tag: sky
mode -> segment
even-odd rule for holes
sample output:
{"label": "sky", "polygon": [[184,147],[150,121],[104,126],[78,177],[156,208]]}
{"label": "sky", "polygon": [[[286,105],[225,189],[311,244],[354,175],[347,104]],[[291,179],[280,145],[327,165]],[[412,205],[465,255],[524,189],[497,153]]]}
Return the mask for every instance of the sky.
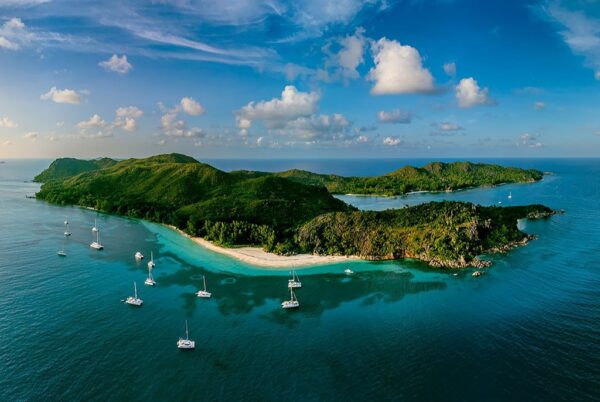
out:
{"label": "sky", "polygon": [[197,0],[0,0],[0,158],[108,157],[140,157],[176,151],[201,158],[263,158],[522,157],[600,157],[600,0],[237,0],[219,1]]}

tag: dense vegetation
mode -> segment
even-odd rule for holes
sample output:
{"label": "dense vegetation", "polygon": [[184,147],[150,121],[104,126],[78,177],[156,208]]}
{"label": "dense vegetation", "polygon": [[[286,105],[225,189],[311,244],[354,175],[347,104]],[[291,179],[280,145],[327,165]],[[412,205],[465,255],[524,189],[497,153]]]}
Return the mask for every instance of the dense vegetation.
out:
{"label": "dense vegetation", "polygon": [[[45,182],[36,198],[59,204],[72,204],[90,207],[103,211],[170,224],[186,230],[192,234],[201,234],[222,244],[261,244],[274,251],[279,243],[284,244],[296,227],[323,213],[337,211],[348,211],[353,208],[330,195],[325,188],[305,185],[272,175],[245,178],[227,173],[183,155],[173,154],[141,159],[125,160],[103,169],[83,173],[62,180],[56,179]],[[284,250],[280,244],[278,250]]]}
{"label": "dense vegetation", "polygon": [[370,211],[359,211],[328,213],[320,216],[303,225],[298,231],[296,241],[301,251],[319,254],[336,255],[354,255],[372,259],[395,259],[405,257],[418,258],[433,265],[448,266],[463,266],[472,264],[478,255],[527,240],[527,235],[517,229],[517,220],[521,218],[538,218],[553,215],[553,210],[541,205],[509,207],[485,207],[463,202],[432,202],[412,207],[378,212]]}
{"label": "dense vegetation", "polygon": [[61,158],[52,162],[52,164],[45,170],[34,178],[34,182],[41,182],[41,183],[56,179],[62,179],[80,174],[81,173],[100,169],[111,166],[118,162],[109,158],[103,158],[91,160],[81,160],[73,158]]}
{"label": "dense vegetation", "polygon": [[[460,164],[431,164],[422,169],[406,168],[379,178],[346,178],[293,171],[276,174],[242,171],[227,173],[178,153],[141,159],[131,159],[118,162],[106,159],[86,162],[60,158],[35,179],[45,181],[37,197],[54,203],[87,206],[99,210],[173,225],[195,236],[201,236],[225,246],[246,244],[257,245],[278,253],[305,252],[324,254],[353,255],[375,259],[414,257],[427,261],[433,265],[460,266],[472,264],[478,254],[522,240],[526,235],[516,228],[517,219],[533,215],[544,216],[553,212],[542,206],[500,208],[475,206],[467,203],[432,203],[410,208],[380,212],[360,212],[332,196],[324,186],[362,186],[363,191],[405,191],[413,186],[462,185],[477,183],[493,184],[497,181],[517,181],[538,180],[537,172],[486,165]],[[437,185],[432,177],[443,178]],[[479,178],[477,172],[483,174],[486,179]]]}
{"label": "dense vegetation", "polygon": [[[370,177],[346,177],[334,175],[317,174],[300,170],[291,170],[275,174],[305,184],[324,186],[333,194],[393,195],[401,195],[413,191],[447,191],[480,186],[488,186],[506,183],[525,183],[537,181],[542,179],[544,173],[533,169],[529,170],[490,164],[463,162],[444,163],[440,162],[433,162],[421,168],[405,166],[395,171],[382,176]],[[257,172],[232,172],[237,174],[256,175],[266,174]]]}

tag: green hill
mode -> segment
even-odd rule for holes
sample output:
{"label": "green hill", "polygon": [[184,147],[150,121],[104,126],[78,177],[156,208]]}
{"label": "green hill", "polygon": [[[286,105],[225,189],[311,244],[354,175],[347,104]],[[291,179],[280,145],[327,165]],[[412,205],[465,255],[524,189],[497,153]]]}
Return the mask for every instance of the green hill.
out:
{"label": "green hill", "polygon": [[405,166],[395,171],[382,176],[370,177],[346,177],[335,175],[317,174],[300,170],[291,170],[275,174],[282,177],[307,184],[324,186],[333,194],[390,195],[400,195],[415,191],[448,191],[481,186],[490,186],[505,183],[527,183],[542,180],[543,173],[533,169],[529,170],[490,164],[463,162],[454,162],[450,163],[434,162],[420,168],[409,166]]}
{"label": "green hill", "polygon": [[310,253],[333,255],[353,255],[375,260],[395,259],[407,257],[420,259],[436,266],[459,267],[479,264],[477,256],[484,253],[504,250],[529,240],[529,236],[517,229],[517,220],[523,218],[537,219],[555,214],[550,208],[540,205],[509,207],[486,207],[464,202],[433,202],[412,207],[378,212],[367,211],[338,212],[321,215],[302,226],[298,231],[296,240],[301,250]]}
{"label": "green hill", "polygon": [[[335,211],[346,211],[354,209],[332,196],[325,188],[306,185],[270,175],[258,177],[243,177],[232,175],[183,155],[171,154],[142,159],[131,159],[118,162],[109,167],[82,173],[68,178],[50,180],[42,186],[37,198],[54,203],[87,206],[106,212],[131,216],[174,225],[196,235],[201,234],[225,244],[260,244],[272,249],[290,237],[293,230],[301,224],[323,213]],[[215,224],[219,230],[214,229]]]}
{"label": "green hill", "polygon": [[34,182],[41,182],[41,183],[56,179],[65,179],[63,178],[74,176],[81,173],[100,169],[114,165],[116,161],[109,158],[103,158],[91,160],[81,160],[73,158],[61,158],[55,160],[48,168],[34,178]]}
{"label": "green hill", "polygon": [[[282,177],[303,184],[326,187],[331,194],[392,195],[402,195],[412,191],[448,191],[481,186],[490,186],[505,183],[530,183],[543,179],[543,173],[533,169],[523,169],[490,164],[463,162],[444,163],[434,162],[421,167],[405,166],[385,175],[370,177],[347,177],[335,175],[319,174],[296,169],[275,173],[248,171],[231,171],[229,175],[239,180],[269,176]],[[107,158],[89,161],[66,158],[62,158],[53,162],[51,166],[35,178],[35,181],[44,182],[54,179],[62,179],[82,173],[112,166],[117,162]],[[193,158],[180,154],[157,155],[144,159],[145,163],[200,163]]]}

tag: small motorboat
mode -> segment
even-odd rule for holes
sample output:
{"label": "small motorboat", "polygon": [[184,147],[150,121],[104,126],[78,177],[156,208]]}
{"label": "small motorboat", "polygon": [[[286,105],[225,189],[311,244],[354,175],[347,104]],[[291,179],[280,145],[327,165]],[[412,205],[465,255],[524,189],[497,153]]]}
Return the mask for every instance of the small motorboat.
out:
{"label": "small motorboat", "polygon": [[344,273],[348,275],[350,275],[354,274],[354,270],[353,272],[352,270],[348,268],[344,270]]}
{"label": "small motorboat", "polygon": [[484,274],[483,273],[482,271],[476,271],[472,273],[472,277],[478,277]]}
{"label": "small motorboat", "polygon": [[136,260],[139,260],[137,261],[144,259],[144,257],[142,253],[138,251],[137,251],[134,256]]}

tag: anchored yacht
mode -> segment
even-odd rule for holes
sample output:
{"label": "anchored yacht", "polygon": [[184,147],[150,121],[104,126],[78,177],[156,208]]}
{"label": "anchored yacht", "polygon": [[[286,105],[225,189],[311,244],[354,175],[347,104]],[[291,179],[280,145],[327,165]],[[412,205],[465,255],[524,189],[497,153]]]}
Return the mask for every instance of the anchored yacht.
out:
{"label": "anchored yacht", "polygon": [[185,322],[186,331],[185,332],[185,338],[180,338],[177,342],[177,347],[180,349],[194,349],[195,347],[195,341],[189,339],[189,335],[187,319]]}
{"label": "anchored yacht", "polygon": [[292,278],[288,280],[288,288],[293,288],[295,289],[303,287],[294,269],[291,273],[292,274]]}
{"label": "anchored yacht", "polygon": [[290,293],[291,297],[290,300],[282,301],[281,305],[283,309],[292,309],[297,308],[299,307],[299,303],[296,297],[292,288],[290,288]]}
{"label": "anchored yacht", "polygon": [[137,292],[137,286],[135,281],[134,283],[134,296],[129,296],[125,301],[125,303],[131,305],[139,307],[140,306],[143,304],[143,300],[138,297]]}
{"label": "anchored yacht", "polygon": [[203,274],[203,290],[200,290],[196,293],[197,297],[206,298],[211,298],[212,294],[211,293],[207,291],[205,277]]}

